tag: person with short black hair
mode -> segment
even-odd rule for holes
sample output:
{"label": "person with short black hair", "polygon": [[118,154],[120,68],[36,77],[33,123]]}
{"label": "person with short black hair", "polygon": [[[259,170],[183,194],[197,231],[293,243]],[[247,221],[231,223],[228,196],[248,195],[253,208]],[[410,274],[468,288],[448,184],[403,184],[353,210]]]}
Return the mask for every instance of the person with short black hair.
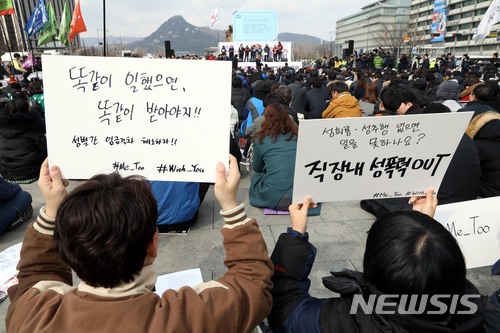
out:
{"label": "person with short black hair", "polygon": [[[314,205],[310,197],[305,198],[303,204],[290,205],[291,226],[279,238],[271,256],[275,269],[273,280],[273,309],[267,320],[275,333],[288,332],[326,333],[343,332],[492,332],[496,332],[500,324],[500,310],[493,305],[486,296],[481,296],[475,286],[466,279],[466,269],[464,257],[456,240],[444,226],[432,218],[437,202],[432,189],[428,189],[423,197],[412,197],[409,202],[413,206],[413,210],[393,212],[378,218],[368,230],[363,262],[364,272],[344,270],[323,278],[323,284],[330,290],[341,295],[324,299],[313,297],[309,294],[310,282],[309,276],[318,250],[309,241],[307,230],[307,210]],[[441,303],[428,302],[434,297],[438,297]],[[468,300],[463,304],[460,300],[465,294]],[[460,303],[454,307],[454,297]],[[418,314],[412,313],[411,309],[418,309]],[[472,311],[466,314],[459,313],[467,310]],[[360,298],[367,306],[360,304]]]}
{"label": "person with short black hair", "polygon": [[379,109],[374,112],[374,115],[379,116],[396,115],[398,110],[403,102],[403,90],[396,86],[391,86],[384,90],[381,95],[381,99]]}
{"label": "person with short black hair", "polygon": [[346,83],[338,80],[336,80],[331,82],[327,88],[331,97],[329,104],[322,114],[322,118],[335,118],[358,117],[362,117],[362,111],[357,98],[349,93],[349,88]]}
{"label": "person with short black hair", "polygon": [[305,93],[305,101],[306,99],[305,108],[305,114],[306,118],[321,119],[322,113],[326,107],[329,96],[323,84],[322,79],[318,76],[313,76],[309,78],[308,83],[311,89]]}
{"label": "person with short black hair", "polygon": [[[221,214],[226,222],[221,230],[226,257],[224,261],[228,271],[220,278],[192,287],[182,287],[178,290],[168,289],[160,297],[152,291],[156,282],[156,275],[153,263],[158,255],[157,206],[148,181],[140,176],[121,177],[118,173],[94,176],[68,194],[65,187],[69,184],[62,179],[60,169],[56,166],[49,167],[47,160],[42,164],[38,184],[46,204],[41,210],[36,221],[28,226],[23,243],[17,276],[19,283],[8,290],[11,302],[6,319],[7,331],[12,332],[182,332],[249,332],[264,320],[271,308],[271,285],[272,266],[268,256],[266,244],[255,220],[246,216],[243,203],[238,205],[236,196],[240,179],[236,158],[231,156],[227,173],[222,162],[217,165],[214,193],[222,208]],[[82,281],[77,287],[72,287],[72,269]]]}
{"label": "person with short black hair", "polygon": [[457,112],[474,111],[474,118],[482,113],[489,111],[498,112],[492,108],[488,103],[493,95],[493,90],[490,85],[485,83],[481,83],[476,85],[472,91],[469,96],[469,101],[466,106],[462,108],[457,110]]}

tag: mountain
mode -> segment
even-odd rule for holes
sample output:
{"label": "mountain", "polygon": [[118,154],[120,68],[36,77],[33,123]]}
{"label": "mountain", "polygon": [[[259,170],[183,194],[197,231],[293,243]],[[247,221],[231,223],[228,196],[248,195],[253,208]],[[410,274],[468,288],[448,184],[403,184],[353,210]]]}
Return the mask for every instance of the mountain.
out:
{"label": "mountain", "polygon": [[[106,36],[106,43],[109,45],[127,45],[133,42],[142,40],[145,37],[124,37]],[[102,36],[98,37],[100,38],[95,37],[91,37],[81,38],[82,42],[87,46],[97,46],[104,41]]]}
{"label": "mountain", "polygon": [[[170,41],[171,49],[177,52],[186,52],[200,55],[207,54],[205,49],[216,46],[219,41],[221,42],[225,41],[225,30],[211,30],[207,27],[197,27],[189,23],[181,16],[177,15],[170,18],[165,22],[154,32],[150,35],[144,38],[120,37],[121,38],[107,37],[107,45],[121,45],[121,49],[129,49],[154,54],[164,54],[165,50],[165,41]],[[318,45],[322,42],[319,38],[308,35],[288,33],[279,33],[278,39],[284,41],[290,41],[296,43],[305,43],[314,45]],[[97,38],[81,38],[86,45],[97,45]]]}

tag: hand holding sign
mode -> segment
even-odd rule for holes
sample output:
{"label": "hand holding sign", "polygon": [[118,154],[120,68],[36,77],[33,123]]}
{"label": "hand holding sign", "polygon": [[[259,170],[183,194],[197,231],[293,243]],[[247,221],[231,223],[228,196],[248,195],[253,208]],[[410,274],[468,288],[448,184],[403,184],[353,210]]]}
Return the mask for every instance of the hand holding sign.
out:
{"label": "hand holding sign", "polygon": [[471,112],[458,113],[398,116],[308,120],[302,121],[299,128],[295,169],[293,203],[300,203],[306,195],[310,195],[318,202],[399,197],[408,197],[424,194],[422,187],[433,187],[437,191],[472,114]]}
{"label": "hand holding sign", "polygon": [[437,197],[434,193],[434,189],[430,188],[425,191],[425,196],[414,196],[410,198],[408,203],[411,205],[413,210],[419,211],[433,218],[435,213],[436,208],[438,203]]}
{"label": "hand holding sign", "polygon": [[[42,56],[46,74],[44,80],[48,147],[51,165],[58,165],[67,179],[87,179],[96,174],[117,171],[123,175],[140,174],[151,180],[214,182],[217,162],[227,160],[229,148],[228,140],[229,116],[224,105],[230,104],[231,62],[205,62],[180,60],[57,56]],[[202,73],[216,80],[209,85],[198,79],[196,73]]]}

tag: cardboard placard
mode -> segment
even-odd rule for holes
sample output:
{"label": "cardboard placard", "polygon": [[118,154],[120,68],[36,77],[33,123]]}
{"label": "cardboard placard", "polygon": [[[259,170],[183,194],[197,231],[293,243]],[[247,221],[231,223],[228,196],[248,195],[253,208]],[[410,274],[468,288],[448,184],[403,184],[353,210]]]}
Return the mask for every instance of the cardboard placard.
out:
{"label": "cardboard placard", "polygon": [[231,88],[231,62],[182,60],[57,56],[43,56],[47,136],[50,165],[59,165],[65,179],[87,179],[96,174],[117,171],[123,175],[140,174],[151,180],[214,182],[216,165],[219,160],[227,165],[229,153],[230,92]]}
{"label": "cardboard placard", "polygon": [[297,149],[294,182],[293,203],[301,203],[306,195],[310,195],[314,201],[319,202],[398,197],[403,197],[423,194],[426,188],[433,187],[437,191],[455,151],[472,116],[472,112],[457,113],[332,119],[305,120],[300,122]]}

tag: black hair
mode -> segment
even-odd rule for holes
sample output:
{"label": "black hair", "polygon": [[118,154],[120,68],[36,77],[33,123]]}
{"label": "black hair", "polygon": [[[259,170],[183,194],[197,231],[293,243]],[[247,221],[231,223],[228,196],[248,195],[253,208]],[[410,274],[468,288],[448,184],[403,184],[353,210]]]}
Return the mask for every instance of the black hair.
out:
{"label": "black hair", "polygon": [[138,176],[121,177],[117,172],[107,175],[97,175],[77,187],[67,196],[58,209],[54,234],[54,240],[60,256],[75,272],[81,279],[91,286],[98,287],[112,288],[124,283],[128,283],[134,281],[134,276],[142,270],[147,254],[147,248],[155,236],[158,213],[156,202],[151,190],[149,182],[145,178]]}
{"label": "black hair", "polygon": [[314,76],[309,78],[309,84],[313,86],[315,88],[321,88],[323,83],[321,78],[317,76]]}
{"label": "black hair", "polygon": [[243,87],[243,83],[242,79],[238,76],[233,76],[232,79],[232,88],[241,88]]}
{"label": "black hair", "polygon": [[365,278],[378,289],[384,293],[429,295],[442,294],[463,294],[466,282],[466,269],[464,257],[457,242],[444,226],[429,216],[416,211],[397,211],[382,216],[377,219],[369,230],[363,262]]}
{"label": "black hair", "polygon": [[485,83],[480,83],[474,88],[472,92],[476,97],[477,99],[481,101],[488,102],[493,96],[493,90],[490,85],[489,85]]}
{"label": "black hair", "polygon": [[401,104],[404,100],[403,95],[403,89],[397,86],[390,86],[382,92],[380,97],[383,104],[385,110],[392,111],[397,111]]}

